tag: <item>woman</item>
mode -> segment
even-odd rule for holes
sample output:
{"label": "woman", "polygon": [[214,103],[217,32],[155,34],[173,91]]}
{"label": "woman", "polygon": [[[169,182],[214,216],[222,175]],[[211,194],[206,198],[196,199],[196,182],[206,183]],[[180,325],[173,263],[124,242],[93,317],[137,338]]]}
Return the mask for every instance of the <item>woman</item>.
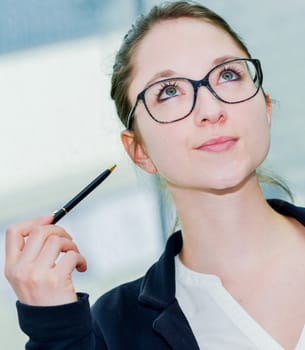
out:
{"label": "woman", "polygon": [[[126,128],[122,133],[122,142],[131,159],[148,173],[158,173],[166,184],[174,200],[182,229],[170,237],[164,253],[143,278],[116,288],[100,298],[90,312],[87,294],[75,293],[71,276],[73,270],[85,271],[86,263],[69,235],[60,227],[51,225],[52,216],[41,217],[10,227],[7,232],[6,275],[18,296],[17,306],[21,328],[30,336],[27,349],[230,349],[301,349],[305,316],[303,297],[305,289],[305,210],[276,199],[267,203],[262,193],[256,171],[267,155],[269,147],[272,110],[269,96],[262,90],[262,71],[258,59],[252,59],[245,45],[223,19],[202,6],[187,2],[174,2],[154,9],[144,18],[140,19],[124,39],[123,45],[117,55],[112,80],[112,97],[115,101],[118,113]],[[65,252],[64,257],[55,265],[59,252]]]}

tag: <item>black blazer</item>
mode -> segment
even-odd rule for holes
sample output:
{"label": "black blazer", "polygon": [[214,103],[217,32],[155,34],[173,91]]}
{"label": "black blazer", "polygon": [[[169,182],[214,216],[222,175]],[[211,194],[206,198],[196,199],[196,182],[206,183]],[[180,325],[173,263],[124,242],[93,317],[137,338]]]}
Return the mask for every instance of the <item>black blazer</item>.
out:
{"label": "black blazer", "polygon": [[[174,234],[169,238],[164,252],[160,258],[148,271],[144,277],[120,286],[110,291],[98,299],[90,312],[88,295],[80,293],[78,302],[60,306],[48,307],[32,307],[17,302],[17,307],[20,327],[31,338],[26,345],[26,350],[121,350],[125,349],[136,350],[195,350],[199,349],[191,329],[175,298],[175,269],[174,258],[180,251],[182,247],[182,236],[180,231]],[[268,200],[269,204],[281,214],[294,217],[305,226],[305,209],[280,200]]]}

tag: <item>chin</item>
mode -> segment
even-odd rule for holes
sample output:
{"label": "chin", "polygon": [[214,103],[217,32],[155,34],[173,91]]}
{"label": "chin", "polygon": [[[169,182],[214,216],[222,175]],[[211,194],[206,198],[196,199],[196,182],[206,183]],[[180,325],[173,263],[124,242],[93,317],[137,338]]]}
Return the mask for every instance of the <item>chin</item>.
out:
{"label": "chin", "polygon": [[238,191],[251,182],[256,179],[256,175],[255,171],[254,171],[249,174],[245,176],[233,176],[232,177],[224,176],[222,178],[218,178],[216,182],[214,177],[214,183],[210,188],[210,192],[213,193],[224,194],[229,193],[233,193]]}

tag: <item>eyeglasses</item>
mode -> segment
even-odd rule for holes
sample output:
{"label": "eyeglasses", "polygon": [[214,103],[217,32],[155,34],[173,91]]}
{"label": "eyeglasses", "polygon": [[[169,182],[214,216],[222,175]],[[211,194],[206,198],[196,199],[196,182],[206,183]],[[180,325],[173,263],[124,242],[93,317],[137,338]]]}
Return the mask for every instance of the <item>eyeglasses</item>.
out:
{"label": "eyeglasses", "polygon": [[150,85],[138,94],[136,101],[129,114],[127,120],[127,129],[130,129],[134,116],[135,110],[140,100],[142,100],[147,111],[152,119],[159,123],[163,124],[176,122],[189,116],[195,107],[198,90],[201,86],[205,86],[218,100],[228,104],[234,104],[243,102],[252,98],[257,94],[262,84],[263,75],[259,59],[242,58],[238,58],[227,61],[212,68],[203,79],[199,81],[181,77],[176,77],[160,80]]}

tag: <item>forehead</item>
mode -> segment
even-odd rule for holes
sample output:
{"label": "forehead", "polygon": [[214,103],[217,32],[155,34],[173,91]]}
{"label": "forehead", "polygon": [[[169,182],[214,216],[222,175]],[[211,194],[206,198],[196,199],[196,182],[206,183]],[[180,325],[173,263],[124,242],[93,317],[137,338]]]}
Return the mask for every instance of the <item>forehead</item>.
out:
{"label": "forehead", "polygon": [[159,72],[169,70],[176,72],[178,75],[196,79],[202,78],[212,66],[212,62],[219,57],[228,56],[234,56],[238,57],[245,56],[245,54],[229,34],[212,24],[198,19],[180,18],[163,21],[154,25],[150,31],[142,40],[136,49],[132,60],[133,72],[129,93],[130,98],[133,99],[144,87],[151,78]]}

